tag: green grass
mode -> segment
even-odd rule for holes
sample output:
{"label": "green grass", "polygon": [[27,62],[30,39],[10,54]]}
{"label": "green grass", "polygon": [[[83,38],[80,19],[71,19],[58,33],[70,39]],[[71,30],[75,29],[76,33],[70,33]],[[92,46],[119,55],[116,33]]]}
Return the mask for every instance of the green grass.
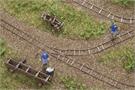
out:
{"label": "green grass", "polygon": [[1,38],[0,41],[0,57],[4,56],[6,51],[5,44],[5,43]]}
{"label": "green grass", "polygon": [[52,31],[50,27],[47,23],[43,22],[41,19],[41,14],[45,11],[47,11],[54,14],[64,22],[64,26],[62,30],[64,32],[61,32],[57,35],[61,36],[73,38],[80,38],[85,39],[94,38],[104,34],[106,30],[106,24],[103,22],[97,22],[92,18],[89,16],[87,12],[78,10],[74,8],[70,5],[60,2],[60,0],[24,0],[3,0],[3,4],[5,9],[15,16],[24,21],[44,31]]}
{"label": "green grass", "polygon": [[135,52],[133,48],[130,48],[125,46],[119,49],[115,50],[114,50],[110,52],[108,52],[103,56],[101,56],[101,61],[102,63],[107,65],[107,64],[111,63],[113,65],[117,65],[118,64],[122,66],[120,67],[123,67],[126,71],[130,72],[134,70],[135,68]]}
{"label": "green grass", "polygon": [[[24,89],[28,89],[31,88],[35,89],[39,89],[39,87],[37,86],[37,82],[34,80],[36,79],[30,78],[20,73],[15,73],[17,72],[13,73],[9,72],[6,67],[4,63],[8,57],[9,58],[11,56],[15,56],[13,51],[9,48],[6,46],[6,42],[2,39],[0,39],[0,89],[22,89],[20,88]],[[51,86],[47,85],[41,88],[40,89],[46,89],[48,90],[50,87]],[[19,56],[18,58],[20,58]]]}
{"label": "green grass", "polygon": [[135,68],[135,52],[132,50],[134,49],[130,49],[126,48],[126,51],[124,53],[124,57],[125,61],[124,59],[123,64],[124,69],[126,69],[128,71],[133,71]]}
{"label": "green grass", "polygon": [[135,4],[135,0],[113,0],[114,3],[116,3],[126,6],[134,6]]}
{"label": "green grass", "polygon": [[[22,58],[19,56],[15,56],[14,51],[13,53],[12,49],[8,48],[6,45],[5,41],[2,39],[0,39],[0,54],[1,52],[0,57],[0,89],[14,89],[12,90],[21,89],[36,89],[45,90],[43,89],[47,90],[51,90],[51,84],[43,86],[44,87],[40,87],[36,86],[38,85],[35,79],[28,77],[21,73],[14,72],[14,73],[9,72],[6,67],[4,63],[5,62],[7,58],[14,56],[16,57],[14,58]],[[61,80],[65,87],[69,90],[85,90],[85,85],[81,84],[83,83],[78,83],[77,80],[73,79],[69,77],[63,77],[65,78],[61,78]]]}
{"label": "green grass", "polygon": [[71,77],[67,76],[65,77],[63,77],[61,78],[62,82],[66,88],[68,90],[86,90],[86,86],[84,84],[80,83],[75,79]]}

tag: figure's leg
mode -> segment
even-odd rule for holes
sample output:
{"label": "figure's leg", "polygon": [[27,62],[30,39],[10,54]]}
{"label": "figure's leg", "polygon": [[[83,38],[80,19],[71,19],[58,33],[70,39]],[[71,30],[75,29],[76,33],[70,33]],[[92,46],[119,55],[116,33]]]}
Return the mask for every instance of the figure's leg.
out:
{"label": "figure's leg", "polygon": [[115,33],[111,33],[111,40],[113,41],[115,38]]}
{"label": "figure's leg", "polygon": [[42,67],[42,72],[46,73],[46,70],[48,66],[48,64],[43,64]]}

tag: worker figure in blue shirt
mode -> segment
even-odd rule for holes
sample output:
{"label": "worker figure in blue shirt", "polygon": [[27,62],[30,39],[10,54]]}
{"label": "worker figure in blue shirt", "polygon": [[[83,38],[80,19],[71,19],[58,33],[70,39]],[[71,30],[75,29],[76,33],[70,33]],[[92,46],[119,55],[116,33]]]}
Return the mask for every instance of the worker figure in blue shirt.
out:
{"label": "worker figure in blue shirt", "polygon": [[112,24],[110,28],[111,30],[112,40],[114,40],[118,34],[119,34],[117,25],[113,22],[112,23]]}
{"label": "worker figure in blue shirt", "polygon": [[42,67],[42,71],[45,72],[48,66],[48,64],[49,56],[47,52],[43,51],[41,54]]}

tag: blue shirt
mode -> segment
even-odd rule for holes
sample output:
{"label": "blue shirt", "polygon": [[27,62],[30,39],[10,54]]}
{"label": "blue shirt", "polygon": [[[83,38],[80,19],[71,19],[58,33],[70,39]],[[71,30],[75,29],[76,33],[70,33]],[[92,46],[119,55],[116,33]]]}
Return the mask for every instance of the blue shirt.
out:
{"label": "blue shirt", "polygon": [[111,32],[114,33],[118,31],[118,29],[117,25],[113,24],[111,26]]}
{"label": "blue shirt", "polygon": [[47,64],[48,63],[48,59],[49,57],[47,52],[42,52],[41,57],[42,62],[43,64]]}

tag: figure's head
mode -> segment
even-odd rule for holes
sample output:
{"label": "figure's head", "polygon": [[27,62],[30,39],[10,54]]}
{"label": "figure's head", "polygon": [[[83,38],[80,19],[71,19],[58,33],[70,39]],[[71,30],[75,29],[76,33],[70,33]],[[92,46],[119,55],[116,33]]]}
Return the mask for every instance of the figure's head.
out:
{"label": "figure's head", "polygon": [[115,21],[116,23],[116,21],[111,19],[110,21],[112,25],[116,25]]}

